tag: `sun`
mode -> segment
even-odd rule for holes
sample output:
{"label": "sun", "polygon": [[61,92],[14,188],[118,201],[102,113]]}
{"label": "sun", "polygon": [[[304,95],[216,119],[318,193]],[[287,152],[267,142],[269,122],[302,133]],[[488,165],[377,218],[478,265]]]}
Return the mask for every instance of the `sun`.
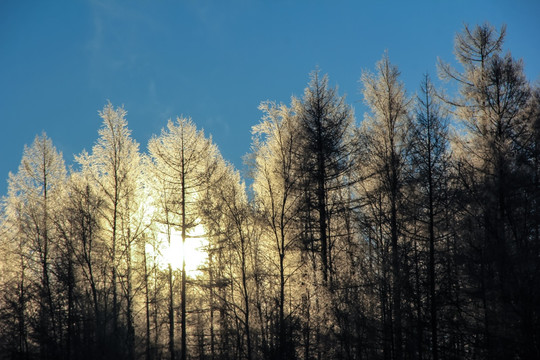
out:
{"label": "sun", "polygon": [[156,261],[159,267],[165,269],[170,264],[173,269],[178,270],[182,269],[183,254],[185,253],[186,275],[194,277],[201,273],[200,268],[207,260],[208,255],[204,249],[208,246],[208,240],[204,237],[205,233],[204,227],[199,224],[187,232],[185,243],[183,247],[181,232],[175,229],[171,229],[171,238],[169,247],[166,229],[161,229],[158,235],[159,245],[157,255],[152,248],[147,246],[147,252],[155,254]]}

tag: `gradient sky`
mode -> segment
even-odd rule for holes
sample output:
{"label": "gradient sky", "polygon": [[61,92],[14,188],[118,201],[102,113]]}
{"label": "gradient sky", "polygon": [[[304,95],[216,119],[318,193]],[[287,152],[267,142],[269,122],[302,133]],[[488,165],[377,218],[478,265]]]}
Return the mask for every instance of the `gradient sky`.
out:
{"label": "gradient sky", "polygon": [[527,77],[532,81],[540,80],[540,1],[458,0],[395,1],[237,0],[196,1],[140,0],[109,1],[105,0],[36,1],[0,0],[0,196],[6,194],[8,173],[17,171],[25,144],[31,144],[35,136],[45,130],[69,166],[73,161],[73,155],[91,147],[97,139],[101,120],[96,113],[110,100],[115,106],[123,104],[128,112],[127,120],[133,136],[145,152],[148,139],[178,115],[189,116],[214,139],[226,159],[242,169],[242,156],[250,151],[251,129],[260,119],[259,102],[267,100],[289,103],[292,95],[301,96],[309,78],[309,73],[316,68],[329,75],[331,85],[339,85],[339,94],[346,94],[359,122],[365,111],[358,81],[363,70],[371,70],[387,48],[391,62],[398,66],[409,93],[415,93],[424,73],[429,72],[435,79],[437,57],[451,62],[454,35],[467,23],[473,25],[488,21],[498,27],[504,23],[508,26],[505,48],[518,58],[523,58]]}

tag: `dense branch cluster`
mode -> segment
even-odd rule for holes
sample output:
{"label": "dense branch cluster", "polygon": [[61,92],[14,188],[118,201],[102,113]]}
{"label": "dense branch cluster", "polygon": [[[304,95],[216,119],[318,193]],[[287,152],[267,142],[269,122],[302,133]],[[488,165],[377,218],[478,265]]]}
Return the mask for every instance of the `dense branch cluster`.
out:
{"label": "dense branch cluster", "polygon": [[[146,154],[141,152],[127,125],[125,110],[108,103],[99,114],[104,121],[92,151],[75,156],[76,166],[67,172],[62,156],[45,134],[36,137],[33,145],[25,147],[18,173],[9,175],[8,195],[3,198],[0,222],[0,359],[517,359],[539,359],[540,351],[540,88],[527,82],[521,61],[502,53],[505,31],[487,24],[465,29],[456,37],[455,52],[461,70],[439,61],[440,77],[456,83],[460,91],[450,98],[425,75],[415,96],[408,95],[397,68],[385,53],[372,72],[361,74],[363,96],[370,112],[360,123],[355,120],[353,109],[320,72],[314,71],[303,95],[287,104],[261,103],[262,120],[253,127],[252,150],[246,158],[250,178],[248,190],[238,171],[222,158],[216,146],[190,119],[178,118],[150,140]],[[185,255],[180,262],[170,261],[173,246],[185,247],[204,236],[204,258],[197,271],[187,271]]]}

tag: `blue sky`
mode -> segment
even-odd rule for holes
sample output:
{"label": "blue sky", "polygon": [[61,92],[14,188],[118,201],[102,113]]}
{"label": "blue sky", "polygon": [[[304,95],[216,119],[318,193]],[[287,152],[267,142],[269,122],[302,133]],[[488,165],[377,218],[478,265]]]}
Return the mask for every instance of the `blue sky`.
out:
{"label": "blue sky", "polygon": [[67,164],[73,164],[73,155],[92,148],[102,121],[96,113],[110,100],[114,105],[125,105],[128,123],[134,137],[145,152],[148,139],[178,115],[190,116],[199,127],[212,136],[226,159],[241,168],[243,155],[250,151],[251,129],[260,119],[259,102],[267,100],[289,103],[292,95],[300,96],[309,79],[309,73],[317,67],[329,76],[331,85],[339,85],[339,94],[346,94],[359,122],[365,111],[358,81],[363,70],[371,70],[387,48],[392,63],[398,66],[409,93],[415,92],[424,72],[436,77],[436,57],[453,62],[453,38],[466,22],[472,25],[488,21],[497,27],[506,22],[508,30],[505,46],[515,57],[524,59],[527,77],[532,81],[540,80],[540,1],[459,0],[397,1],[236,0],[224,1],[112,0],[31,1],[1,0],[0,6],[0,195],[6,194],[8,173],[17,171],[24,146],[44,130],[64,156]]}

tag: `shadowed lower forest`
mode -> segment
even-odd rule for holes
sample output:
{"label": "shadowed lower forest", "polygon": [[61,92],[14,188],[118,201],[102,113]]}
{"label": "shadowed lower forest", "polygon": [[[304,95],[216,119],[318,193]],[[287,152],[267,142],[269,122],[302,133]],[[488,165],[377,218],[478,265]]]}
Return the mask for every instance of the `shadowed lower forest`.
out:
{"label": "shadowed lower forest", "polygon": [[74,167],[67,169],[62,156],[44,133],[25,149],[17,174],[9,174],[7,195],[2,200],[0,224],[0,359],[398,359],[540,359],[540,87],[526,79],[522,63],[503,48],[506,29],[484,25],[464,27],[455,37],[456,67],[439,60],[438,77],[457,90],[452,93],[435,86],[428,75],[419,80],[416,94],[407,94],[398,69],[385,53],[372,71],[364,71],[359,82],[368,112],[361,121],[324,75],[314,71],[302,97],[293,97],[290,104],[261,103],[261,121],[252,128],[252,151],[245,156],[247,186],[239,172],[221,156],[216,145],[189,118],[177,118],[150,140],[144,153],[130,134],[124,108],[107,104],[99,113],[103,122],[92,150],[75,156]]}

